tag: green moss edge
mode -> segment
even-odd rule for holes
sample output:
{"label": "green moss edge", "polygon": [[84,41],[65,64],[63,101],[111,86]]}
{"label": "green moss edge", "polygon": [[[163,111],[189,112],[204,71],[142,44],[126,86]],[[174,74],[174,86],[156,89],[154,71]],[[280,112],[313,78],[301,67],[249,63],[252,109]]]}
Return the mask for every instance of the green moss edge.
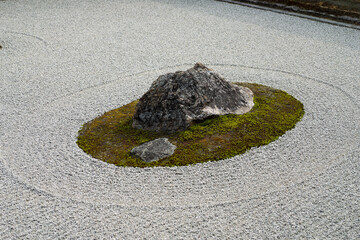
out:
{"label": "green moss edge", "polygon": [[[108,112],[83,125],[79,132],[77,144],[85,152],[93,157],[118,166],[129,167],[156,167],[161,166],[166,167],[181,166],[225,159],[241,154],[253,147],[257,147],[268,144],[277,139],[287,131],[295,127],[296,123],[304,116],[304,108],[302,103],[284,91],[259,84],[249,83],[234,83],[249,88],[254,92],[254,106],[251,111],[243,115],[236,115],[232,114],[215,117],[195,124],[185,131],[180,131],[169,135],[132,128],[132,117],[135,111],[136,101]],[[146,163],[130,155],[130,150],[143,143],[165,136],[178,147],[172,156],[150,163]]]}

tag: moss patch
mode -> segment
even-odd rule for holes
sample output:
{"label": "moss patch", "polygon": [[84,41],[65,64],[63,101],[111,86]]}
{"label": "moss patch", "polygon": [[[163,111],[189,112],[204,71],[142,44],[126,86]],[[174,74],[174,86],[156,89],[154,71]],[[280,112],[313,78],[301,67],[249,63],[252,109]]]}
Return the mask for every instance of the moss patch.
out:
{"label": "moss patch", "polygon": [[[284,91],[257,84],[245,83],[235,83],[249,88],[253,91],[255,105],[250,112],[243,115],[236,115],[232,114],[211,118],[195,124],[187,130],[166,135],[154,132],[136,129],[132,128],[132,119],[137,101],[133,102],[114,110],[108,112],[85,124],[79,132],[77,144],[87,153],[95,158],[120,166],[143,167],[168,166],[180,166],[229,158],[242,153],[251,148],[267,144],[273,141],[290,129],[302,118],[304,112],[302,103]],[[150,163],[146,163],[130,155],[130,150],[143,143],[165,136],[178,147],[172,156]]]}

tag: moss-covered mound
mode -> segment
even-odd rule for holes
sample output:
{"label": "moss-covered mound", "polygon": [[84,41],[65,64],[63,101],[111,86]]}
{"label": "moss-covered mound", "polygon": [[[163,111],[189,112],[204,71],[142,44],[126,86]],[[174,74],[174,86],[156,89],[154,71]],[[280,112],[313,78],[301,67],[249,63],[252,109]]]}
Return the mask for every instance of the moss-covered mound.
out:
{"label": "moss-covered mound", "polygon": [[[243,115],[227,115],[215,117],[195,124],[185,131],[181,131],[168,135],[136,129],[132,128],[132,119],[137,101],[133,102],[114,110],[108,112],[85,124],[79,132],[77,144],[88,154],[103,161],[121,166],[143,167],[166,166],[179,166],[223,159],[244,153],[248,149],[270,143],[290,129],[302,118],[304,112],[302,103],[284,91],[257,84],[245,83],[235,83],[249,88],[253,91],[255,105],[251,111]],[[143,143],[165,136],[178,147],[172,156],[152,163],[146,163],[130,155],[130,150]]]}

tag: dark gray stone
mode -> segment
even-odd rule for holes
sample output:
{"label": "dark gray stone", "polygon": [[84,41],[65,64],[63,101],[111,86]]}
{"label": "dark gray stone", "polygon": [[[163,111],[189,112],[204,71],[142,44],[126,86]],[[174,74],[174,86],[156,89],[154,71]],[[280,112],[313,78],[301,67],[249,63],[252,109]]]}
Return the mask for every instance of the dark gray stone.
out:
{"label": "dark gray stone", "polygon": [[131,154],[137,157],[146,162],[151,162],[159,160],[166,157],[171,156],[174,152],[176,148],[176,146],[169,142],[167,138],[160,138],[149,142],[147,142],[139,146],[134,148],[131,150]]}
{"label": "dark gray stone", "polygon": [[194,67],[185,71],[180,71],[159,76],[157,80],[153,82],[148,92],[143,95],[136,107],[136,111],[134,115],[133,128],[169,133],[187,129],[194,121],[199,121],[214,115],[237,114],[243,114],[249,111],[253,106],[253,94],[251,90],[247,88],[238,86],[228,82],[218,74],[200,63],[196,63]]}

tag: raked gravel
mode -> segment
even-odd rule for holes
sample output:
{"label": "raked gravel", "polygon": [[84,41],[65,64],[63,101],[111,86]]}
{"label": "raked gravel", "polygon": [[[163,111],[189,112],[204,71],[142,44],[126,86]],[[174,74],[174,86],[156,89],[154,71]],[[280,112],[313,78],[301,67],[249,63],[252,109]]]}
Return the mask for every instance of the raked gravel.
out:
{"label": "raked gravel", "polygon": [[[360,31],[281,14],[208,0],[146,0],[78,1],[64,0],[0,0],[0,79],[1,88],[0,101],[0,239],[360,239]],[[260,83],[287,91],[304,103],[306,114],[296,127],[272,143],[227,160],[182,167],[142,169],[117,167],[89,157],[76,146],[77,132],[83,124],[106,111],[119,107],[140,97],[160,74],[188,69],[197,61],[209,66],[229,80]]]}

